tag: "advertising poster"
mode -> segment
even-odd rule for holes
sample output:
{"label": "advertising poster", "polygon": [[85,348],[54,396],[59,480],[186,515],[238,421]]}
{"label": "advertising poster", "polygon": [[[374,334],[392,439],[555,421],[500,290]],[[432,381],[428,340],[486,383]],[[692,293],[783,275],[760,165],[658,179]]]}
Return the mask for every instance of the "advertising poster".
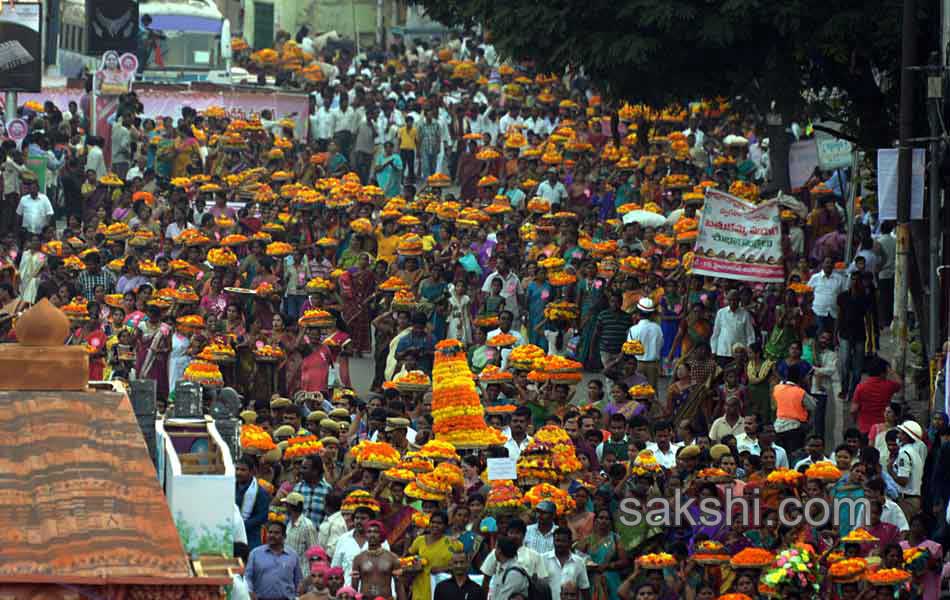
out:
{"label": "advertising poster", "polygon": [[86,0],[86,19],[87,49],[88,53],[97,55],[109,51],[114,51],[119,53],[130,52],[136,52],[139,27],[139,9],[138,2],[134,0],[110,0],[106,3],[99,0]]}
{"label": "advertising poster", "polygon": [[16,1],[13,5],[5,6],[0,16],[0,89],[6,91],[29,92],[40,92],[42,83],[41,22],[41,4]]}
{"label": "advertising poster", "polygon": [[693,274],[704,275],[746,281],[780,283],[784,281],[784,269],[781,259],[781,230],[778,201],[774,200],[755,205],[723,192],[710,188],[706,192],[704,206],[699,225],[699,231],[694,249]]}

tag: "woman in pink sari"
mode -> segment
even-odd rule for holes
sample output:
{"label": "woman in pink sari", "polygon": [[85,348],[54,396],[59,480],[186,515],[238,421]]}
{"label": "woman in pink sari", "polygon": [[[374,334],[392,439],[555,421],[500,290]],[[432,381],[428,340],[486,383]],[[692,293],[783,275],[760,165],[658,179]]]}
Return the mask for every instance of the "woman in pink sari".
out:
{"label": "woman in pink sari", "polygon": [[343,387],[352,387],[349,373],[350,337],[345,331],[345,325],[342,321],[342,317],[336,313],[337,326],[321,339],[322,332],[317,328],[307,328],[300,345],[301,352],[305,355],[301,364],[300,390],[320,392],[329,398],[332,388]]}
{"label": "woman in pink sari", "polygon": [[140,322],[138,326],[138,340],[136,346],[136,368],[139,378],[156,380],[157,398],[165,399],[170,391],[168,387],[168,355],[171,349],[171,326],[163,321],[161,310],[151,305],[147,311],[148,317]]}
{"label": "woman in pink sari", "polygon": [[213,315],[219,319],[224,318],[228,303],[227,295],[224,291],[223,277],[219,274],[215,274],[210,281],[210,293],[206,295],[202,298],[199,306],[202,314],[206,319],[209,315]]}
{"label": "woman in pink sari", "polygon": [[909,522],[910,529],[906,540],[900,542],[900,546],[904,550],[916,547],[929,551],[930,557],[923,572],[915,576],[913,582],[915,587],[919,586],[923,600],[937,600],[940,595],[941,569],[943,562],[943,548],[941,544],[927,538],[927,533],[932,530],[930,517],[925,513],[918,513],[910,517]]}

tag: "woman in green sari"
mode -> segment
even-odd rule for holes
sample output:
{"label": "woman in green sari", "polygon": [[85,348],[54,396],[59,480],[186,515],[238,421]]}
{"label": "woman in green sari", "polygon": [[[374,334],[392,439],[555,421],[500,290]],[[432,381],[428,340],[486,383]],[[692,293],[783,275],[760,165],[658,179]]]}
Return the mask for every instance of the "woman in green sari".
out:
{"label": "woman in green sari", "polygon": [[577,304],[580,308],[581,331],[576,355],[578,361],[583,363],[587,370],[598,371],[602,368],[599,355],[594,347],[594,339],[597,317],[603,308],[604,302],[603,290],[605,286],[605,280],[596,276],[597,271],[595,261],[587,261],[581,268],[581,276],[577,284]]}
{"label": "woman in green sari", "polygon": [[339,268],[348,270],[357,266],[359,262],[360,255],[367,251],[368,242],[369,238],[364,235],[352,233],[345,248],[342,252],[337,262]]}
{"label": "woman in green sari", "polygon": [[429,275],[419,283],[419,294],[423,302],[423,310],[429,314],[433,329],[433,335],[436,341],[445,340],[447,328],[446,309],[448,289],[445,270],[441,264],[434,264],[431,268]]}
{"label": "woman in green sari", "polygon": [[613,529],[613,518],[608,508],[601,508],[596,512],[594,522],[594,531],[580,542],[577,549],[589,556],[588,567],[588,572],[591,584],[591,600],[619,600],[618,590],[622,580],[620,572],[629,566],[629,562],[626,552],[620,543],[619,536]]}
{"label": "woman in green sari", "polygon": [[798,336],[797,317],[798,309],[780,305],[776,308],[777,320],[765,345],[764,352],[766,358],[777,362],[787,357],[789,348],[792,343],[800,341]]}

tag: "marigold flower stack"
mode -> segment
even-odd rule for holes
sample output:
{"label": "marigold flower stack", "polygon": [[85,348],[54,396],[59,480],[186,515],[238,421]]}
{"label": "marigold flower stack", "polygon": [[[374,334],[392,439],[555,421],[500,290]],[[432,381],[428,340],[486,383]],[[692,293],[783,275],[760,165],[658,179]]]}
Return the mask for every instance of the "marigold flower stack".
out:
{"label": "marigold flower stack", "polygon": [[457,448],[482,448],[492,445],[501,445],[506,441],[502,433],[486,425],[484,418],[484,412],[466,358],[462,342],[450,338],[437,344],[433,373],[433,391],[432,412],[434,420],[433,430],[438,440],[450,442]]}

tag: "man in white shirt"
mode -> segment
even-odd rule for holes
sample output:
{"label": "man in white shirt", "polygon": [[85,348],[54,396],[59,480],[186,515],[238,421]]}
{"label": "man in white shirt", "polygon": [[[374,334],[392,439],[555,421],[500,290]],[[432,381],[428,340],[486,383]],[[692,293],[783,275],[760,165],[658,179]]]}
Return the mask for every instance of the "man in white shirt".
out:
{"label": "man in white shirt", "polygon": [[321,152],[325,152],[333,135],[333,124],[334,116],[331,106],[332,97],[323,99],[323,104],[317,107],[309,119],[310,125],[310,138],[311,142],[316,144],[317,150]]}
{"label": "man in white shirt", "polygon": [[558,174],[556,168],[549,168],[547,171],[547,179],[539,184],[536,195],[543,198],[552,205],[552,212],[556,211],[558,207],[567,200],[568,196],[566,188],[563,183],[558,180]]}
{"label": "man in white shirt", "polygon": [[822,437],[812,434],[806,439],[805,450],[808,455],[794,464],[794,469],[799,470],[802,466],[806,467],[816,463],[831,460],[824,455],[824,441]]}
{"label": "man in white shirt", "polygon": [[739,435],[744,433],[745,420],[740,413],[740,402],[738,398],[734,396],[726,397],[725,406],[725,414],[713,421],[709,431],[709,438],[713,443],[717,443],[724,437],[730,434],[738,438]]}
{"label": "man in white shirt", "polygon": [[518,292],[520,283],[519,277],[510,268],[508,257],[499,254],[496,258],[496,271],[489,275],[485,280],[482,287],[482,292],[486,294],[491,294],[491,283],[496,279],[500,279],[502,283],[502,287],[500,295],[505,299],[505,309],[511,312],[513,316],[517,316],[519,312]]}
{"label": "man in white shirt", "polygon": [[673,431],[672,424],[667,421],[660,421],[655,424],[654,429],[654,441],[646,442],[645,447],[653,453],[659,465],[665,469],[673,469],[676,464],[676,456],[677,452],[682,445],[680,442],[672,443]]}
{"label": "man in white shirt", "polygon": [[647,379],[654,390],[658,390],[661,354],[664,338],[660,325],[651,320],[655,307],[654,301],[647,296],[638,300],[637,309],[639,316],[639,321],[628,330],[627,341],[639,341],[643,346],[644,352],[636,356],[639,370]]}
{"label": "man in white shirt", "polygon": [[539,502],[535,510],[537,518],[537,522],[528,526],[525,534],[524,545],[534,550],[542,555],[546,553],[554,550],[554,538],[556,505],[551,501],[546,500]]}
{"label": "man in white shirt", "polygon": [[341,154],[349,159],[353,144],[357,122],[357,113],[355,109],[349,105],[349,100],[347,95],[342,95],[340,101],[340,107],[333,112],[333,137],[339,147]]}
{"label": "man in white shirt", "polygon": [[818,331],[834,331],[838,312],[837,297],[848,289],[848,281],[834,271],[834,259],[830,257],[825,257],[822,263],[822,270],[811,277],[806,284],[813,289],[812,308],[818,319]]}
{"label": "man in white shirt", "polygon": [[918,423],[908,420],[897,426],[900,447],[896,460],[888,464],[888,471],[899,486],[900,496],[898,503],[906,514],[914,515],[921,511],[921,491],[924,463],[915,447],[915,440],[921,439],[923,435],[922,428]]}
{"label": "man in white shirt", "polygon": [[[905,514],[898,504],[886,496],[885,492],[886,486],[882,478],[875,477],[864,482],[864,494],[869,502],[879,502],[882,504],[881,513],[881,521],[894,525],[901,532],[908,532],[910,528]],[[870,526],[869,518],[865,518],[864,511],[859,510],[860,523],[864,523],[865,527]]]}
{"label": "man in white shirt", "polygon": [[104,143],[104,139],[98,136],[93,136],[89,141],[87,145],[87,152],[84,172],[95,171],[97,179],[104,177],[107,173],[107,168],[102,147]]}
{"label": "man in white shirt", "polygon": [[733,352],[733,347],[736,343],[747,347],[755,342],[755,333],[751,314],[744,308],[739,306],[739,296],[737,290],[730,290],[727,295],[728,306],[719,309],[716,315],[711,340],[711,349],[720,365],[724,366],[732,360]]}
{"label": "man in white shirt", "polygon": [[589,598],[590,583],[587,574],[586,560],[572,551],[573,535],[570,529],[566,527],[560,527],[554,531],[554,549],[544,554],[543,557],[550,577],[549,584],[553,600],[561,600],[561,588],[567,584],[571,584],[579,590],[584,598]]}
{"label": "man in white shirt", "polygon": [[512,414],[509,426],[510,436],[504,446],[508,451],[508,458],[518,461],[520,454],[532,441],[531,436],[527,435],[527,427],[531,417],[531,413],[529,408],[525,406],[521,406]]}
{"label": "man in white shirt", "polygon": [[[353,529],[344,534],[338,539],[331,563],[331,567],[339,567],[343,569],[345,585],[351,585],[352,579],[351,575],[353,561],[356,556],[368,549],[368,544],[365,531],[365,523],[373,519],[373,512],[367,507],[357,507],[353,514]],[[390,550],[388,542],[383,540],[382,549]]]}
{"label": "man in white shirt", "polygon": [[524,120],[520,114],[520,107],[514,104],[510,109],[499,121],[500,134],[507,135],[511,127],[515,125],[524,125]]}
{"label": "man in white shirt", "polygon": [[499,315],[499,328],[492,330],[487,333],[486,340],[490,340],[494,337],[501,334],[507,334],[513,336],[516,340],[514,344],[501,350],[501,369],[506,370],[508,366],[508,359],[513,348],[524,345],[525,341],[520,332],[516,330],[512,329],[513,315],[509,310],[503,310]]}
{"label": "man in white shirt", "polygon": [[744,417],[744,432],[736,436],[737,448],[740,453],[746,451],[755,456],[761,456],[762,451],[770,448],[774,451],[776,467],[789,468],[787,453],[783,447],[774,444],[774,426],[770,424],[760,424],[760,418],[758,414],[752,413]]}
{"label": "man in white shirt", "polygon": [[[515,563],[527,573],[529,577],[535,577],[546,580],[549,576],[545,562],[541,554],[524,545],[524,541],[527,529],[524,522],[519,518],[513,518],[507,524],[507,533],[506,537],[510,539],[516,544],[517,548]],[[502,566],[498,561],[495,552],[489,552],[479,569],[485,577],[483,585],[483,589],[497,590],[501,582]]]}
{"label": "man in white shirt", "polygon": [[21,230],[36,235],[42,234],[43,230],[50,222],[54,214],[53,208],[47,196],[38,192],[38,186],[36,176],[32,172],[22,175],[23,182],[26,194],[20,198],[16,211],[20,221]]}

